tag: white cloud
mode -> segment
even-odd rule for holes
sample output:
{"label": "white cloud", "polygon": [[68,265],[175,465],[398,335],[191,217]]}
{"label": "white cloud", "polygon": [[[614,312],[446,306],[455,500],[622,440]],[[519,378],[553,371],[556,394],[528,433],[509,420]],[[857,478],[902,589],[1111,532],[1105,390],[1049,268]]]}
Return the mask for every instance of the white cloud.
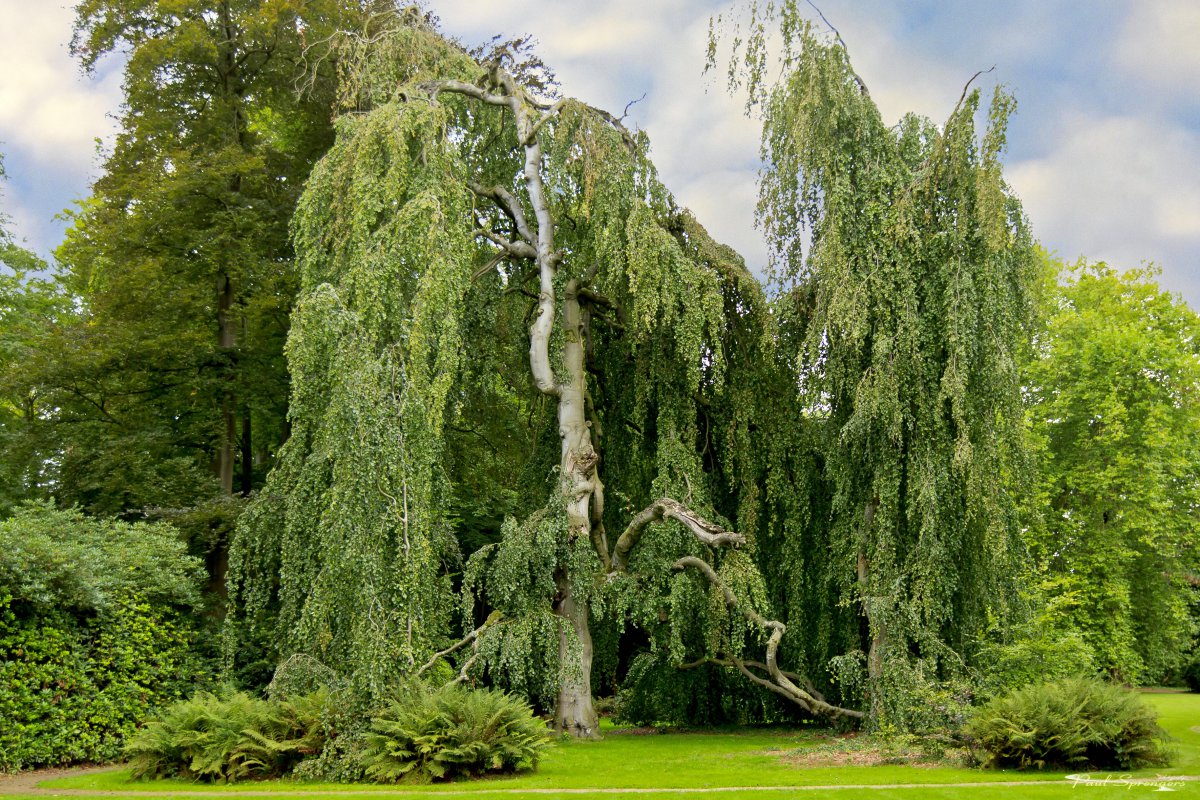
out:
{"label": "white cloud", "polygon": [[1140,0],[1131,7],[1116,45],[1117,62],[1124,69],[1138,76],[1148,89],[1168,92],[1185,91],[1195,100],[1200,79],[1200,4],[1192,0]]}
{"label": "white cloud", "polygon": [[1145,117],[1116,116],[1112,117],[1081,117],[1071,120],[1059,145],[1044,157],[1013,164],[1006,173],[1032,219],[1037,236],[1068,259],[1081,255],[1131,267],[1145,260],[1161,262],[1165,269],[1164,282],[1192,294],[1196,289],[1195,264],[1178,263],[1200,247],[1200,133],[1164,121]]}
{"label": "white cloud", "polygon": [[115,128],[114,121],[106,117],[120,102],[119,74],[111,71],[94,82],[82,76],[67,47],[74,15],[69,7],[45,2],[31,3],[26,0],[0,0],[0,17],[7,22],[0,29],[0,73],[7,77],[0,85],[0,141],[7,152],[20,151],[41,168],[58,172],[86,172],[93,163],[96,138],[111,135]]}

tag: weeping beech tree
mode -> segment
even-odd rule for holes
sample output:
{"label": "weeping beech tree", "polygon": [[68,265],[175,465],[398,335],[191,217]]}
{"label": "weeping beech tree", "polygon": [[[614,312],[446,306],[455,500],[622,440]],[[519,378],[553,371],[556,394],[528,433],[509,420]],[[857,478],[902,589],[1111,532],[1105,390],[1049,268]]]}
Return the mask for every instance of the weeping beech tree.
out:
{"label": "weeping beech tree", "polygon": [[[1035,254],[1021,207],[1003,180],[1000,161],[1014,98],[997,88],[981,136],[975,132],[981,93],[967,85],[949,118],[940,127],[911,114],[889,128],[862,80],[853,70],[839,36],[821,36],[793,2],[754,8],[744,50],[735,45],[730,72],[734,85],[744,84],[763,119],[759,220],[773,250],[781,345],[791,360],[807,416],[823,421],[815,456],[830,501],[813,545],[829,552],[829,562],[789,580],[832,583],[834,595],[857,603],[863,624],[857,642],[873,719],[907,725],[922,702],[920,687],[958,673],[988,625],[1007,618],[1020,565],[1014,496],[1024,477],[1023,415],[1016,360],[1030,333],[1032,296],[1038,281]],[[768,26],[776,24],[784,34],[783,76],[775,86],[766,85]],[[719,25],[709,55],[715,61]]]}
{"label": "weeping beech tree", "polygon": [[[302,284],[286,351],[292,376],[291,434],[265,489],[241,521],[232,557],[230,641],[257,636],[269,639],[278,659],[304,652],[349,674],[375,695],[399,675],[430,672],[440,659],[456,656],[458,681],[480,675],[553,704],[558,728],[580,737],[598,733],[592,699],[593,619],[639,627],[673,669],[698,665],[734,672],[809,713],[856,717],[861,713],[831,705],[801,676],[783,670],[777,657],[786,626],[772,617],[753,554],[765,503],[756,481],[768,470],[749,399],[774,365],[772,325],[761,290],[735,253],[717,244],[658,182],[643,134],[629,132],[612,114],[555,94],[544,70],[516,45],[473,56],[439,36],[419,14],[381,16],[340,50],[346,90],[336,143],[313,172],[293,224]],[[459,565],[450,512],[480,479],[469,457],[447,445],[465,427],[489,442],[496,463],[542,474],[525,484],[532,498],[512,504],[497,540],[472,553],[462,572],[464,639],[451,636],[451,574]],[[509,423],[481,422],[477,397],[493,398],[491,416]],[[523,350],[521,380],[479,366],[512,367]]]}

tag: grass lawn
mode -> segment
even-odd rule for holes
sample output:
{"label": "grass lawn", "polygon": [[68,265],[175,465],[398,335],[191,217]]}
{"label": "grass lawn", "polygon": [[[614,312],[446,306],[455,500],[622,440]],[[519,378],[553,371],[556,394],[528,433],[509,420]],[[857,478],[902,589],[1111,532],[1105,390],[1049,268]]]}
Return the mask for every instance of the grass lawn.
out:
{"label": "grass lawn", "polygon": [[[1028,773],[904,765],[854,766],[795,766],[778,757],[780,752],[815,746],[822,740],[809,732],[738,732],[637,735],[610,734],[600,742],[565,742],[549,751],[535,774],[455,784],[400,789],[387,786],[301,783],[289,780],[214,786],[175,780],[133,782],[122,769],[43,782],[43,790],[71,790],[74,797],[146,799],[152,797],[235,794],[267,795],[274,800],[348,794],[405,797],[439,795],[438,800],[569,796],[573,800],[622,796],[775,800],[798,797],[807,799],[860,797],[944,800],[991,798],[1050,800],[1057,798],[1127,798],[1164,788],[1113,783],[1079,785],[1066,780],[1063,772]],[[1200,775],[1200,694],[1154,694],[1146,698],[1160,709],[1160,721],[1173,738],[1177,756],[1171,768],[1138,771],[1133,776]],[[1200,782],[1168,785],[1179,796],[1200,796]],[[917,784],[921,786],[885,788],[897,784]]]}

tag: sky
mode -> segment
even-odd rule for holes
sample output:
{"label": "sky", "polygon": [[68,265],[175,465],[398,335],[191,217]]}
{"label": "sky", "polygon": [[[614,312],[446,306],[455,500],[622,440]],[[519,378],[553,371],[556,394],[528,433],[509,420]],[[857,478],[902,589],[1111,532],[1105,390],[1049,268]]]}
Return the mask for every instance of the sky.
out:
{"label": "sky", "polygon": [[[1001,82],[1018,97],[1018,113],[1010,123],[1005,173],[1042,244],[1068,261],[1084,256],[1126,269],[1150,261],[1162,268],[1161,283],[1200,310],[1200,0],[816,0],[848,46],[851,59],[889,123],[912,111],[940,122],[947,117],[967,80],[979,70],[996,69],[980,79],[985,92]],[[702,76],[710,16],[739,7],[709,0],[432,0],[445,31],[471,45],[497,34],[536,36],[540,54],[556,71],[567,94],[627,116],[626,122],[648,131],[662,180],[717,238],[735,247],[754,268],[766,265],[767,253],[754,224],[759,125],[743,113],[743,99],[727,95],[721,74]],[[54,217],[85,195],[102,169],[97,142],[112,141],[121,100],[120,59],[109,59],[93,77],[83,77],[68,53],[72,12],[64,0],[0,0],[0,146],[8,175],[0,205],[16,238],[47,256],[63,237],[64,223]]]}

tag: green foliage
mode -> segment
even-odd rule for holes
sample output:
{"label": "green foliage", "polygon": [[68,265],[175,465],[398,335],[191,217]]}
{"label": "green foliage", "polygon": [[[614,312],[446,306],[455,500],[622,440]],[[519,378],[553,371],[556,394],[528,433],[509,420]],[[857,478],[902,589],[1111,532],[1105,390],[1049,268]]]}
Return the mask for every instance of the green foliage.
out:
{"label": "green foliage", "polygon": [[[1026,463],[1018,356],[1031,331],[1039,267],[1021,207],[1003,181],[1000,162],[1014,98],[997,88],[980,132],[981,92],[968,90],[941,127],[911,115],[889,127],[850,64],[845,48],[805,19],[801,3],[755,4],[748,38],[736,37],[731,75],[746,81],[764,120],[758,218],[772,248],[781,344],[801,393],[793,425],[817,424],[810,475],[800,477],[811,501],[790,503],[789,534],[827,556],[789,574],[789,594],[813,598],[804,619],[839,618],[832,608],[853,599],[866,623],[850,648],[866,652],[872,719],[880,724],[892,709],[911,708],[918,697],[884,697],[914,683],[960,678],[962,662],[992,619],[1006,619],[1014,600],[1020,556],[1016,510]],[[780,82],[767,86],[767,23],[779,22],[785,45]],[[843,643],[846,627],[825,633],[830,647]]]}
{"label": "green foliage", "polygon": [[320,43],[339,25],[355,25],[361,4],[336,0],[182,0],[80,0],[75,5],[73,52],[89,72],[109,53],[122,52],[124,94],[120,130],[90,197],[76,209],[65,241],[56,252],[61,288],[76,301],[76,310],[43,335],[42,358],[28,371],[36,425],[24,433],[24,444],[38,452],[59,500],[95,513],[123,515],[144,507],[181,508],[202,505],[231,485],[246,494],[260,484],[286,434],[287,378],[282,350],[296,287],[288,225],[309,169],[333,138],[330,117],[336,79]]}
{"label": "green foliage", "polygon": [[1041,463],[1038,504],[1046,509],[1042,518],[1033,520],[1026,538],[1039,570],[1041,589],[1061,618],[1077,629],[1094,652],[1098,666],[1127,681],[1156,681],[1182,666],[1195,631],[1188,605],[1195,600],[1194,575],[1199,565],[1193,543],[1200,503],[1200,317],[1176,297],[1158,288],[1152,268],[1119,273],[1108,265],[1079,263],[1065,271],[1063,284],[1055,290],[1045,333],[1040,336],[1029,371],[1030,414]]}
{"label": "green foliage", "polygon": [[0,718],[0,770],[85,761],[104,761],[117,757],[124,741],[152,707],[183,695],[202,676],[205,665],[192,653],[196,632],[190,613],[199,605],[199,562],[187,556],[176,534],[170,527],[89,519],[74,511],[56,510],[48,506],[25,506],[0,524]]}
{"label": "green foliage", "polygon": [[51,504],[31,504],[18,508],[11,517],[0,522],[0,587],[10,594],[13,602],[30,617],[62,611],[84,614],[105,611],[121,598],[135,594],[161,607],[196,608],[201,604],[197,585],[201,572],[197,559],[187,556],[177,530],[166,525],[134,524],[100,518],[90,518],[73,509],[57,509]]}
{"label": "green foliage", "polygon": [[362,757],[367,776],[381,782],[409,781],[420,782],[523,771],[535,768],[540,755],[549,745],[549,734],[543,721],[534,716],[524,702],[512,695],[493,690],[473,690],[454,683],[432,691],[418,685],[404,691],[380,714],[372,718]]}
{"label": "green foliage", "polygon": [[292,433],[264,490],[242,518],[231,558],[231,585],[250,625],[266,626],[279,656],[305,651],[342,671],[361,672],[376,693],[426,656],[447,630],[450,590],[444,566],[458,557],[446,514],[445,427],[463,354],[462,300],[469,287],[474,246],[467,226],[471,204],[457,153],[443,134],[448,119],[442,107],[414,103],[385,105],[365,116],[343,118],[338,142],[315,169],[294,221],[302,286],[286,348],[292,379]]}
{"label": "green foliage", "polygon": [[285,700],[259,700],[240,692],[225,692],[218,694],[203,692],[160,710],[127,744],[125,751],[134,778],[182,777],[196,780],[228,782],[249,779],[278,777],[288,773],[303,758],[320,751],[324,744],[324,732],[320,721],[327,697],[323,690]]}
{"label": "green foliage", "polygon": [[1072,624],[1069,615],[1060,613],[1052,602],[1044,606],[1033,620],[1014,626],[1000,641],[990,641],[982,646],[975,667],[979,674],[982,691],[990,695],[1032,684],[1074,677],[1094,676],[1098,671],[1092,649]]}
{"label": "green foliage", "polygon": [[997,767],[1035,768],[1062,767],[1077,769],[1128,769],[1167,764],[1170,758],[1164,742],[1166,735],[1157,723],[1157,712],[1134,692],[1093,679],[1076,678],[1031,685],[995,699],[977,710],[966,726],[965,732],[986,755],[987,764]]}

